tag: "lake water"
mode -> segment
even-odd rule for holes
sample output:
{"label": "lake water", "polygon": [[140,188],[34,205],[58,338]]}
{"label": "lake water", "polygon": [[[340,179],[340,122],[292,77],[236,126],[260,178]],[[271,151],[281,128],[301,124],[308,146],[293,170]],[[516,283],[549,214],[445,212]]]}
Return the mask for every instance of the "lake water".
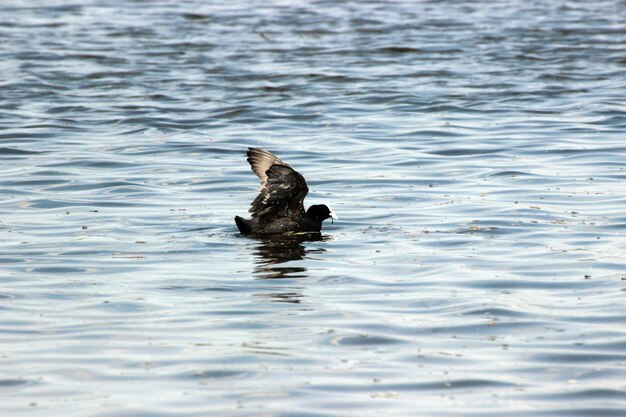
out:
{"label": "lake water", "polygon": [[[308,416],[626,416],[626,4],[622,1],[311,1],[4,1],[0,7],[0,410],[1,416]],[[303,173],[311,189],[305,204],[328,203],[341,219],[325,223],[321,241],[255,240],[239,236],[232,217],[245,214],[259,187],[244,157],[247,146],[267,147]]]}

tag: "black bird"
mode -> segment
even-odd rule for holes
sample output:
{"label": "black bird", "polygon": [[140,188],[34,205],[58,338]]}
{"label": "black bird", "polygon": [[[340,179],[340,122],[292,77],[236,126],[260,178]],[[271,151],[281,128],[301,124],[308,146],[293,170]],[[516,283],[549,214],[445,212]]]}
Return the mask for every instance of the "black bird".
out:
{"label": "black bird", "polygon": [[260,179],[261,185],[260,193],[252,203],[249,211],[253,215],[249,221],[239,216],[234,217],[236,224],[242,234],[257,235],[292,233],[319,233],[324,220],[329,218],[339,219],[326,204],[314,205],[304,210],[303,201],[309,190],[304,177],[290,166],[271,153],[261,148],[248,148],[247,159],[252,169]]}

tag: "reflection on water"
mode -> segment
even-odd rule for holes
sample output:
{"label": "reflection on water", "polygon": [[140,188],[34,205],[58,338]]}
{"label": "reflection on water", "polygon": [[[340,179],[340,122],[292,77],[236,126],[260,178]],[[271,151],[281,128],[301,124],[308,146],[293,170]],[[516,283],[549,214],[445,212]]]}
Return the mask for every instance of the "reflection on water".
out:
{"label": "reflection on water", "polygon": [[311,234],[285,235],[261,238],[258,240],[258,244],[255,250],[255,273],[259,279],[299,278],[303,278],[307,276],[305,267],[301,266],[297,266],[279,265],[294,261],[298,261],[304,259],[309,253],[322,253],[327,250],[323,248],[308,248],[306,242],[316,242],[329,240],[330,238],[319,233],[313,233]]}

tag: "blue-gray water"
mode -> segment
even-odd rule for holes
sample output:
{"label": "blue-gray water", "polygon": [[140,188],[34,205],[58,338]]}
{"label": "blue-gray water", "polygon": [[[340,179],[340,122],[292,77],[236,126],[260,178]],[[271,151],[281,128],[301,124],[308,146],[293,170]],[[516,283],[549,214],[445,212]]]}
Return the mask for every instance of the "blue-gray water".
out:
{"label": "blue-gray water", "polygon": [[[0,415],[5,416],[538,416],[625,416],[626,406],[626,4],[622,1],[511,1],[353,2],[54,1],[28,2],[13,0],[0,4]],[[245,213],[259,186],[244,157],[247,145],[273,150],[307,177],[311,191],[305,203],[329,203],[341,220],[325,224],[323,241],[266,242],[239,237],[232,218]]]}

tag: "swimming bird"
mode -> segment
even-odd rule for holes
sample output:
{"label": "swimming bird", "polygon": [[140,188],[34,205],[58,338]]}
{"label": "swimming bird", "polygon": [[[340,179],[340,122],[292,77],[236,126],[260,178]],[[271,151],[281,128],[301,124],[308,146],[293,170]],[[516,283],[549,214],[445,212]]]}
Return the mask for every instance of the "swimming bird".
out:
{"label": "swimming bird", "polygon": [[309,190],[304,177],[290,166],[271,153],[261,148],[255,148],[249,147],[247,153],[247,158],[252,170],[260,178],[260,193],[251,204],[249,211],[252,215],[251,219],[247,220],[235,215],[235,221],[240,232],[247,235],[263,235],[293,233],[319,233],[324,220],[330,218],[334,220],[338,219],[330,207],[324,204],[310,206],[305,212],[303,202]]}

